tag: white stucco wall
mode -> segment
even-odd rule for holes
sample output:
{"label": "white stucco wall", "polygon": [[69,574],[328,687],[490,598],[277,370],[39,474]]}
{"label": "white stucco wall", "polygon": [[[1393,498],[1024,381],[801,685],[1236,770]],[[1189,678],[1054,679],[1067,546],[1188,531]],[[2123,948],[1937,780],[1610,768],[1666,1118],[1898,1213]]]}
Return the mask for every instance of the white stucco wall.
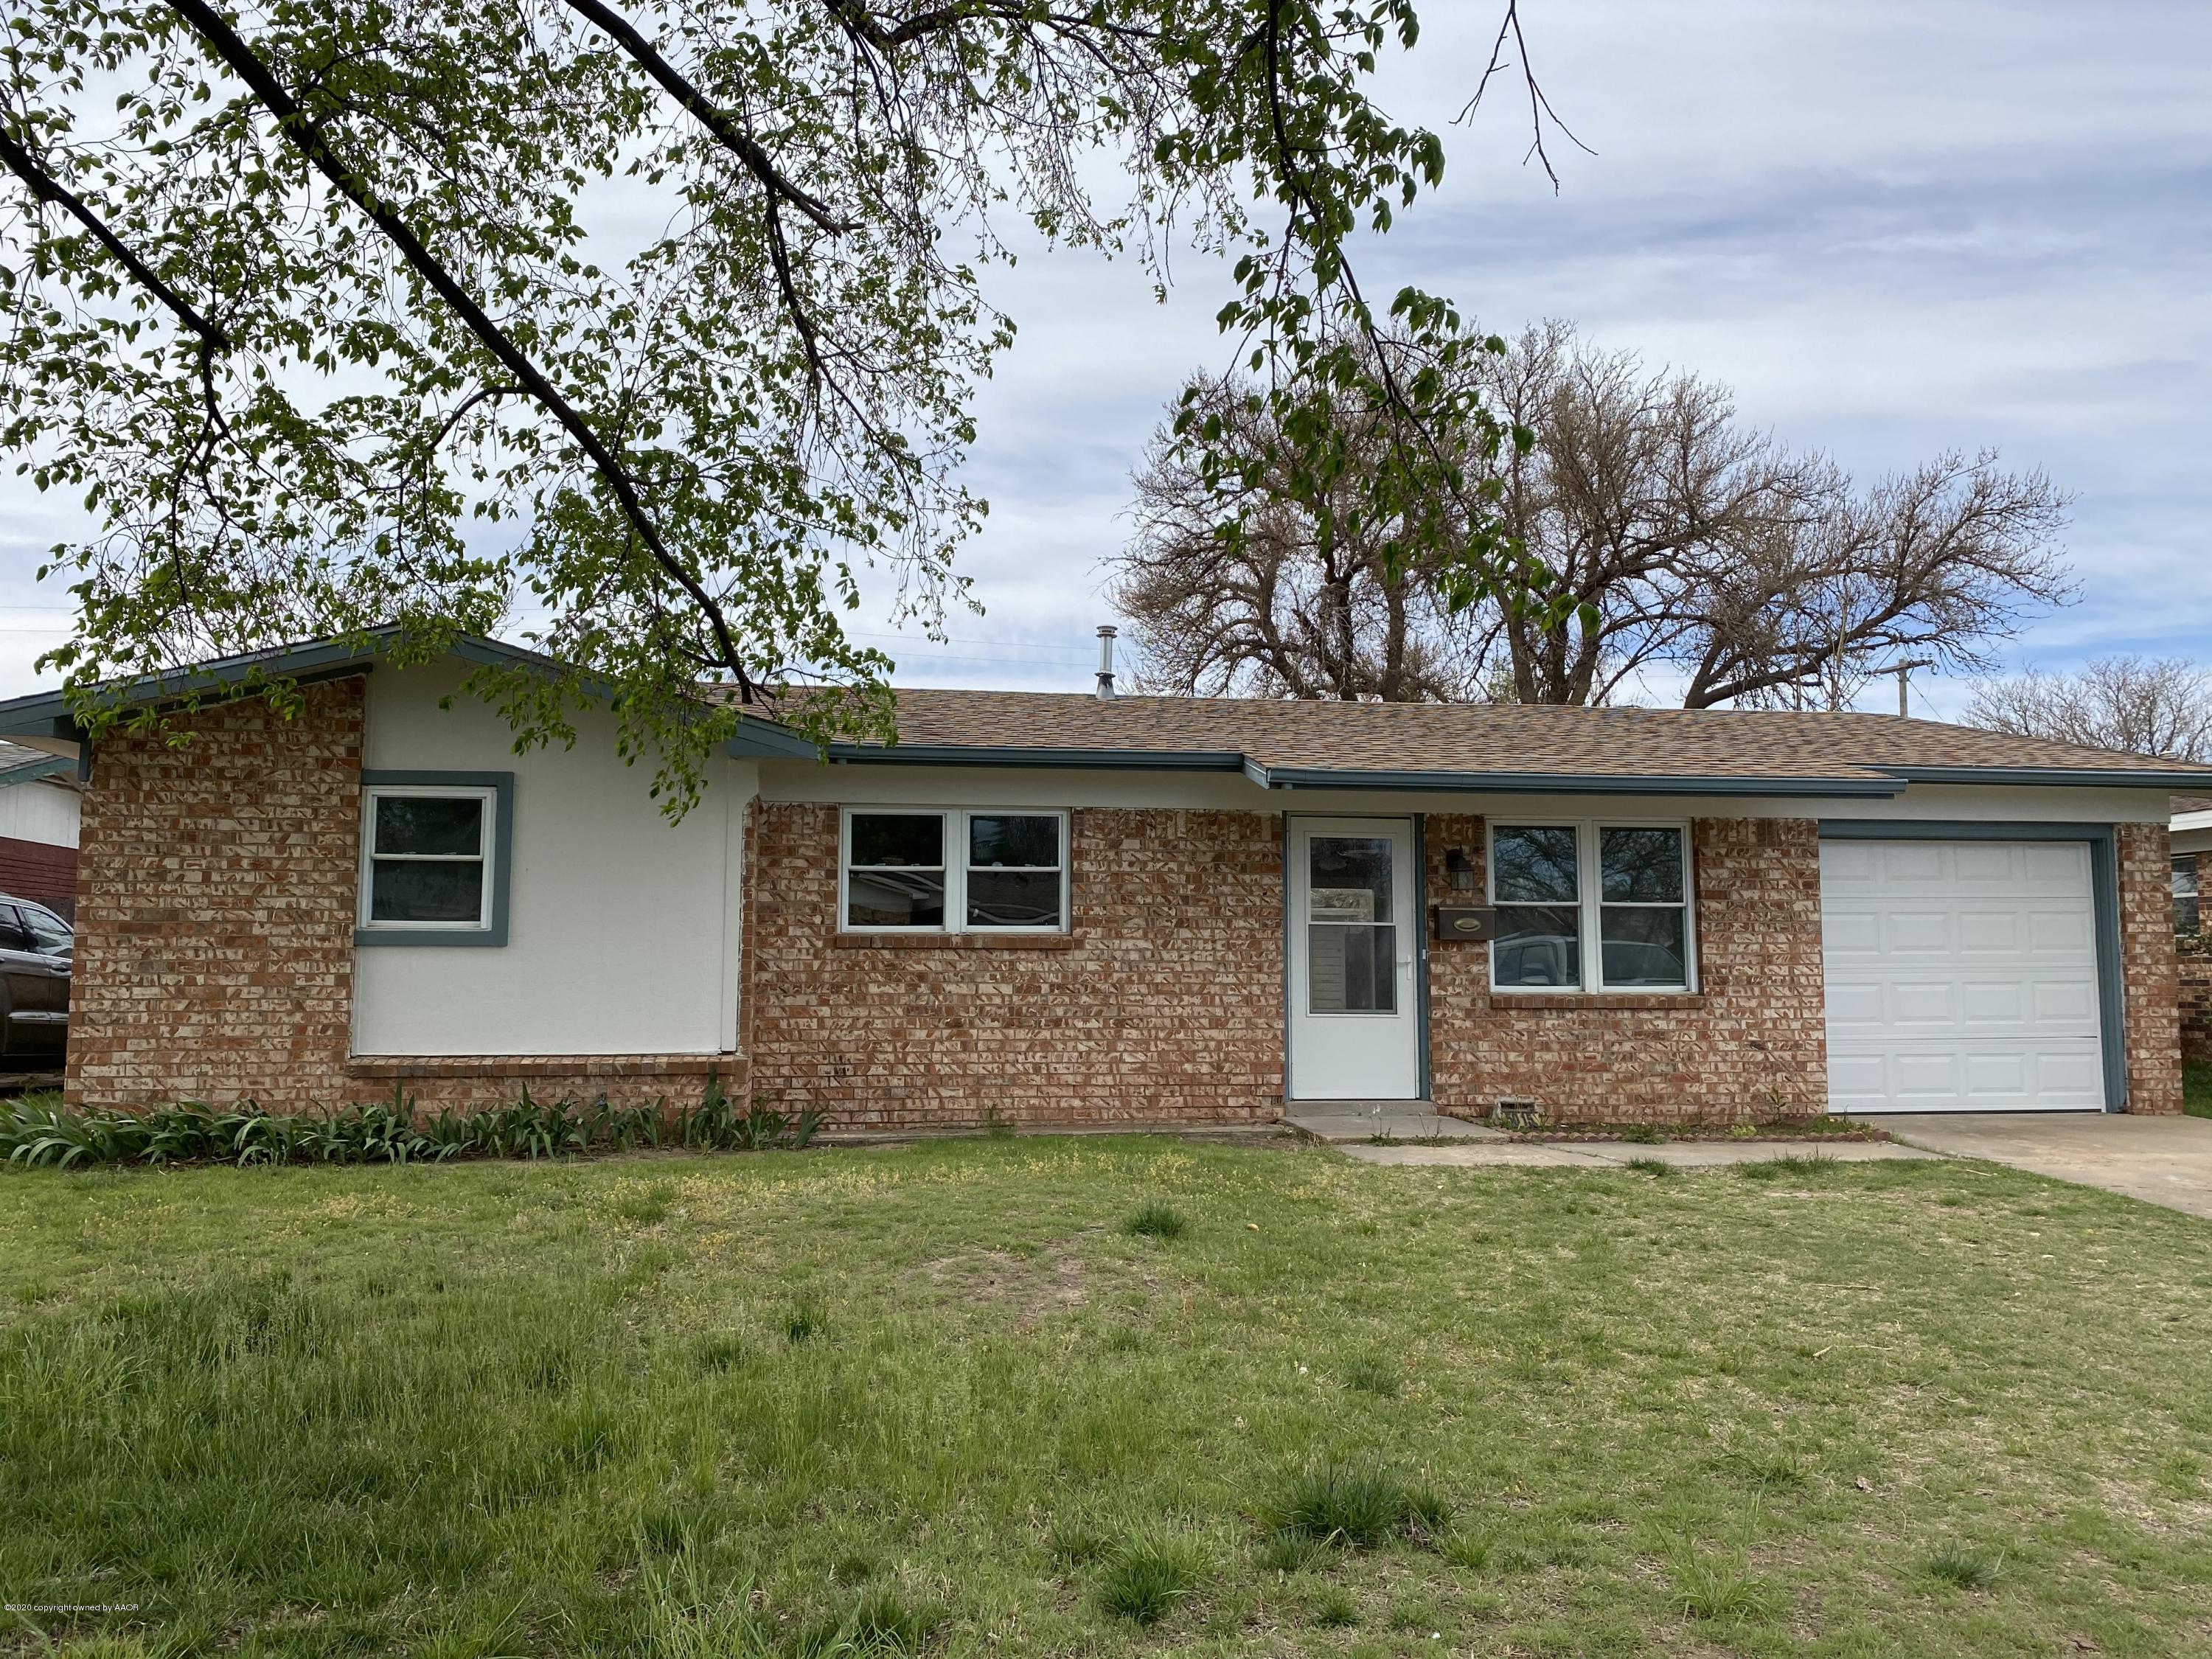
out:
{"label": "white stucco wall", "polygon": [[624,766],[616,753],[611,719],[592,713],[579,717],[575,746],[514,755],[511,731],[491,708],[465,696],[445,711],[437,703],[465,678],[459,665],[380,670],[368,677],[365,769],[509,771],[515,775],[507,944],[503,947],[356,946],[354,1052],[364,1055],[567,1055],[726,1053],[736,1046],[742,811],[757,784],[752,763],[720,762],[700,805],[672,826],[649,796],[650,765]]}
{"label": "white stucco wall", "polygon": [[75,789],[38,780],[0,788],[0,836],[74,848],[78,846],[81,796]]}

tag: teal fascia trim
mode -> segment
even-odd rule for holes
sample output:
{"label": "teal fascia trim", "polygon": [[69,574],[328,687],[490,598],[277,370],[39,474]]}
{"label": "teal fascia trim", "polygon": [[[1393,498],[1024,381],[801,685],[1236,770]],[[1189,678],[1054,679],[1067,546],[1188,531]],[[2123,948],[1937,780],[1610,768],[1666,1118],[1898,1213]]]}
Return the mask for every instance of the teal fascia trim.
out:
{"label": "teal fascia trim", "polygon": [[744,717],[738,732],[726,744],[726,753],[737,758],[819,759],[817,746],[799,735],[775,723]]}
{"label": "teal fascia trim", "polygon": [[1893,798],[1904,793],[1905,783],[1887,778],[1719,778],[1708,775],[1412,772],[1339,770],[1271,767],[1259,769],[1267,787],[1280,789],[1369,789],[1452,793],[1766,796],[1835,798]]}
{"label": "teal fascia trim", "polygon": [[79,769],[79,762],[76,758],[56,756],[22,764],[0,772],[0,789],[64,773],[76,774]]}
{"label": "teal fascia trim", "polygon": [[1817,832],[1822,840],[1958,840],[2005,841],[2041,840],[2087,842],[2091,854],[2094,920],[2098,942],[2098,979],[2102,1061],[2107,1113],[2124,1112],[2128,1097],[2125,1012],[2115,833],[2111,824],[2068,823],[1907,820],[1820,820]]}
{"label": "teal fascia trim", "polygon": [[1924,783],[2161,788],[2182,792],[2212,791],[2212,769],[2118,770],[2115,769],[1884,767],[1877,769],[1909,782]]}
{"label": "teal fascia trim", "polygon": [[491,912],[489,928],[475,931],[441,929],[368,928],[356,926],[353,940],[356,947],[501,948],[508,944],[509,897],[515,775],[509,771],[364,770],[360,776],[363,788],[379,786],[489,788],[495,792]]}
{"label": "teal fascia trim", "polygon": [[[353,636],[315,641],[218,659],[189,668],[99,687],[98,694],[118,708],[173,702],[238,690],[258,677],[304,684],[369,672],[380,659],[381,648],[400,635],[398,626],[386,626]],[[82,740],[67,695],[57,690],[0,702],[0,735],[32,735]],[[451,653],[481,665],[554,666],[551,659],[525,649],[477,636],[463,636],[453,643]]]}

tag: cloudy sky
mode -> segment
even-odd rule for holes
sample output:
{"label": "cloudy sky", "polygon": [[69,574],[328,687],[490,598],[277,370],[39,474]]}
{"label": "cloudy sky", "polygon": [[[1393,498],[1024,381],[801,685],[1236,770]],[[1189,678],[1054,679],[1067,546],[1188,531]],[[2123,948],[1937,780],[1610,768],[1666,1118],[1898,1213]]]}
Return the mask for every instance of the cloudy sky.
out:
{"label": "cloudy sky", "polygon": [[[1745,416],[1795,447],[1824,448],[1869,477],[1948,448],[1999,447],[2008,465],[2043,467],[2077,498],[2065,544],[2084,589],[2081,604],[2033,623],[2012,658],[2056,669],[2112,650],[2212,658],[2212,8],[2197,0],[1522,0],[1536,66],[1558,109],[1596,154],[1556,146],[1562,190],[1522,164],[1524,118],[1503,99],[1465,126],[1450,125],[1489,52],[1494,0],[1430,0],[1419,51],[1390,70],[1383,100],[1394,115],[1444,132],[1448,181],[1364,257],[1370,292],[1410,280],[1448,294],[1498,332],[1547,315],[1575,319],[1595,341],[1731,384]],[[1080,256],[1041,254],[999,276],[992,294],[1019,322],[1020,340],[982,396],[971,477],[994,510],[963,559],[986,614],[951,618],[947,644],[884,637],[909,684],[1086,688],[1104,559],[1124,536],[1128,471],[1183,375],[1226,356],[1209,319],[1227,293],[1219,269],[1185,258],[1166,305],[1156,305],[1139,272]],[[32,581],[40,548],[67,531],[55,508],[13,477],[0,479],[0,696],[33,688],[33,658],[63,633],[65,599]],[[1936,712],[1957,708],[1965,688],[1939,682],[1921,693]]]}

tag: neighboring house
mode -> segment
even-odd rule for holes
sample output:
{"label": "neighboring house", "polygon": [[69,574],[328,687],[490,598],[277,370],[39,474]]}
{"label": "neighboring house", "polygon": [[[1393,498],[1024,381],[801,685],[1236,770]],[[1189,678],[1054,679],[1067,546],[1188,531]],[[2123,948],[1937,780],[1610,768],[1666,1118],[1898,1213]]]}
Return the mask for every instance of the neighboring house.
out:
{"label": "neighboring house", "polygon": [[[443,664],[401,670],[324,643],[253,659],[301,680],[304,710],[288,722],[253,696],[204,707],[181,748],[118,731],[90,757],[69,1089],[82,1103],[138,1108],[180,1098],[295,1107],[403,1092],[425,1109],[514,1097],[693,1098],[711,1066],[735,1091],[854,1129],[979,1122],[1266,1122],[1288,1099],[1425,1099],[1463,1115],[1531,1099],[1559,1121],[1747,1121],[1844,1109],[2100,1109],[2172,1113],[2180,1103],[2166,798],[2212,786],[2212,770],[1875,714],[1297,702],[917,690],[900,694],[898,745],[842,744],[824,759],[773,720],[749,718],[692,813],[668,824],[599,715],[580,719],[574,747],[520,754],[492,709],[453,692],[473,660],[528,659],[507,647],[471,641]],[[52,743],[74,733],[58,696],[0,703],[0,730]],[[1498,931],[1494,945],[1435,937],[1434,906]],[[234,684],[245,662],[199,670],[198,685]],[[125,689],[134,702],[177,695],[170,678]]]}
{"label": "neighboring house", "polygon": [[57,755],[12,743],[0,742],[0,893],[32,899],[68,917],[75,903],[81,793],[75,757]]}
{"label": "neighboring house", "polygon": [[2191,1064],[2212,1066],[2212,929],[2206,925],[2212,922],[2212,796],[2178,796],[2173,799],[2171,821],[2172,921],[2179,952],[2181,1039],[2185,1059]]}

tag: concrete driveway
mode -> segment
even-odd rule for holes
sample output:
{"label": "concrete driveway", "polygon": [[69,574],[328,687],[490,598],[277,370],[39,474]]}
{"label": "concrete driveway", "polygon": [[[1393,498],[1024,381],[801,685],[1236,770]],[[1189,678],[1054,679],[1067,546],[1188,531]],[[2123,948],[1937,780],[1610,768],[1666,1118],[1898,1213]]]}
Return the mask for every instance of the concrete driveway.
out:
{"label": "concrete driveway", "polygon": [[2212,1219],[2212,1120],[2189,1117],[2060,1113],[1887,1115],[1875,1120],[1900,1143],[1947,1154],[1982,1158],[2142,1200]]}

